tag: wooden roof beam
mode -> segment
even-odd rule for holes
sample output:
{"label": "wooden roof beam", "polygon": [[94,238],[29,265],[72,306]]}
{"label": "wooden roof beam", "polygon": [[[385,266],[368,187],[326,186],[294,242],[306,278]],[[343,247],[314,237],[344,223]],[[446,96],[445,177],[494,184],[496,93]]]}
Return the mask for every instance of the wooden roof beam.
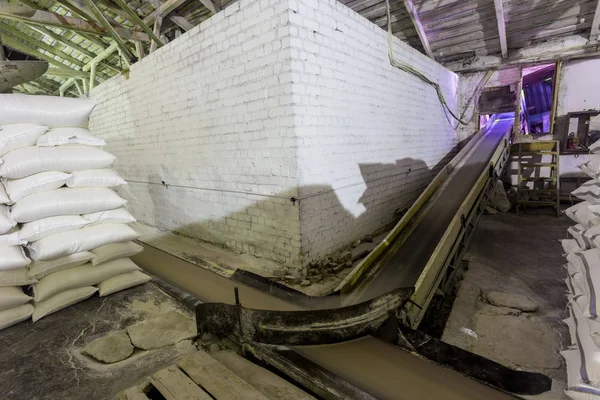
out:
{"label": "wooden roof beam", "polygon": [[[66,16],[46,11],[33,9],[32,8],[17,6],[6,3],[0,3],[0,18],[15,20],[37,25],[48,26],[53,26],[78,32],[83,32],[95,34],[103,36],[110,36],[113,32],[125,39],[144,41],[149,41],[149,37],[146,33],[133,31],[118,27],[114,27],[107,22],[106,23],[109,28],[103,26],[93,21],[89,21]],[[91,0],[85,0],[93,4]]]}
{"label": "wooden roof beam", "polygon": [[599,41],[600,39],[600,0],[597,3],[595,13],[593,19],[591,30],[590,39],[590,41]]}
{"label": "wooden roof beam", "polygon": [[[186,31],[193,29],[194,25],[191,23],[185,18],[173,12],[168,16],[170,20],[181,28]],[[150,3],[157,9],[159,9],[162,4],[162,0],[149,0]]]}
{"label": "wooden roof beam", "polygon": [[50,67],[46,72],[45,74],[47,75],[63,77],[70,77],[89,78],[89,72],[86,72],[77,70],[62,68],[54,67]]}
{"label": "wooden roof beam", "polygon": [[97,6],[92,0],[83,0],[88,7],[94,16],[100,23],[106,31],[110,33],[110,35],[117,44],[121,52],[122,56],[128,64],[131,64],[131,60],[135,57],[128,48],[121,36],[119,32],[117,32],[116,28],[111,25]]}
{"label": "wooden roof beam", "polygon": [[404,0],[405,5],[409,15],[416,30],[426,54],[431,58],[435,60],[435,57],[424,29],[417,11],[414,5],[413,0]]}
{"label": "wooden roof beam", "polygon": [[498,28],[500,42],[502,55],[503,59],[508,57],[508,50],[505,19],[504,13],[503,0],[494,0],[495,6],[495,10]]}
{"label": "wooden roof beam", "polygon": [[133,10],[131,10],[125,2],[121,0],[113,0],[128,16],[131,22],[137,25],[149,35],[149,36],[158,46],[162,46],[163,42],[159,38],[142,20]]}
{"label": "wooden roof beam", "polygon": [[201,3],[214,14],[218,13],[217,12],[221,11],[221,8],[212,0],[200,0],[200,4]]}
{"label": "wooden roof beam", "polygon": [[166,16],[172,12],[188,0],[168,0],[163,3],[153,12],[144,18],[143,21],[148,25],[153,24],[158,17],[162,17]]}

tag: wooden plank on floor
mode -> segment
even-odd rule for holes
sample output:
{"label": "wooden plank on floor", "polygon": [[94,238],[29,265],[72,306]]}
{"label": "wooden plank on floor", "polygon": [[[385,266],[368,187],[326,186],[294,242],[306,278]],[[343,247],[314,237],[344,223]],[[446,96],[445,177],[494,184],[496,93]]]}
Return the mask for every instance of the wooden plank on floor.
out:
{"label": "wooden plank on floor", "polygon": [[174,365],[157,372],[150,377],[150,381],[167,400],[212,400],[212,398],[203,390],[199,387],[176,366]]}
{"label": "wooden plank on floor", "polygon": [[179,367],[191,378],[199,385],[201,386],[217,400],[228,400],[232,399],[241,400],[269,400],[263,394],[205,352],[199,351],[192,355],[185,357],[177,362]]}
{"label": "wooden plank on floor", "polygon": [[132,387],[122,392],[119,396],[119,400],[149,400],[147,396],[143,393],[139,387]]}

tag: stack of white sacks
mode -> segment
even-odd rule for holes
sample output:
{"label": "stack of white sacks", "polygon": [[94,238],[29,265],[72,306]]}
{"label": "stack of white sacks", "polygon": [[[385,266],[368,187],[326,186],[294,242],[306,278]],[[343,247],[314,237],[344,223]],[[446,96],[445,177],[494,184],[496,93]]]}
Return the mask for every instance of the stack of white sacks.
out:
{"label": "stack of white sacks", "polygon": [[562,245],[568,262],[566,266],[568,271],[566,282],[568,290],[568,302],[569,318],[563,321],[568,325],[571,338],[571,347],[561,353],[567,364],[568,382],[567,395],[574,399],[600,399],[600,317],[600,251],[600,155],[590,155],[590,161],[581,165],[580,169],[593,178],[571,193],[583,201],[565,210],[566,215],[577,224],[567,229],[571,239],[562,240]]}
{"label": "stack of white sacks", "polygon": [[89,134],[85,127],[94,104],[87,100],[41,96],[2,94],[0,98],[0,234],[0,330],[31,317],[34,321],[92,296],[97,292],[103,296],[146,282],[150,279],[128,258],[140,252],[142,247],[131,241],[139,236],[128,224],[136,221],[124,207],[126,202],[112,188],[126,183],[111,167],[116,158],[101,149],[104,141]]}

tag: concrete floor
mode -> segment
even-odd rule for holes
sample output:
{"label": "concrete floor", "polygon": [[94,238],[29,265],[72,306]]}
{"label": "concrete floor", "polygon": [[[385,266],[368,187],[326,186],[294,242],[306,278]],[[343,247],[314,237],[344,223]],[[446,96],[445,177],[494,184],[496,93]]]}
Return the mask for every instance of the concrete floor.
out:
{"label": "concrete floor", "polygon": [[[561,321],[566,315],[566,288],[564,282],[566,271],[563,267],[565,260],[559,240],[566,237],[566,230],[572,223],[565,217],[558,218],[552,215],[506,213],[508,214],[484,215],[470,245],[465,258],[469,266],[463,277],[458,294],[443,335],[444,341],[481,355],[513,368],[544,373],[559,382],[566,382],[565,368],[558,353],[568,339],[568,330]],[[481,294],[491,291],[500,291],[525,295],[539,305],[539,310],[533,313],[524,313],[519,316],[498,315],[481,299]],[[562,398],[559,390],[556,398]]]}

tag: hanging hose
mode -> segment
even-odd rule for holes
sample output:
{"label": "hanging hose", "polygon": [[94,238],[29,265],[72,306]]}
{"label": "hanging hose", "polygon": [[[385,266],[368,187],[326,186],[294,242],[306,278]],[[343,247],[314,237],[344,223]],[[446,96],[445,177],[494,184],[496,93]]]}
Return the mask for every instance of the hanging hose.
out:
{"label": "hanging hose", "polygon": [[[461,125],[466,126],[472,118],[466,121],[462,119],[466,112],[477,91],[471,97],[466,105],[464,110],[460,117],[459,117],[452,111],[447,102],[440,86],[437,82],[433,82],[425,75],[408,64],[401,61],[395,58],[393,50],[393,39],[391,15],[391,10],[389,0],[386,0],[387,11],[388,43],[388,50],[390,62],[394,67],[411,74],[417,77],[426,83],[432,86],[436,91],[439,100],[446,112]],[[490,79],[493,72],[488,71],[481,83],[478,86],[478,88],[482,87]]]}

